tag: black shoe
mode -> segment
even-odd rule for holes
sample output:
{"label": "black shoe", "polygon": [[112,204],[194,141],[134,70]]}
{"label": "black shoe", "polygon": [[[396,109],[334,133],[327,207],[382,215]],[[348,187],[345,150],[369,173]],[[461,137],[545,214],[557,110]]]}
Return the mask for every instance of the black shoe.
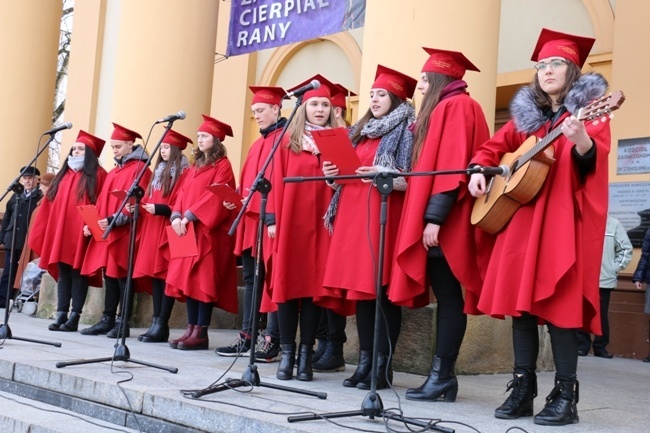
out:
{"label": "black shoe", "polygon": [[296,379],[303,381],[312,381],[313,377],[313,365],[312,361],[313,351],[313,345],[304,344],[300,344],[299,351],[296,363],[297,367],[296,374]]}
{"label": "black shoe", "polygon": [[105,334],[112,330],[115,325],[115,319],[109,316],[102,316],[99,322],[95,324],[88,328],[82,330],[79,332],[83,335],[100,335]]}
{"label": "black shoe", "polygon": [[57,312],[56,316],[55,321],[48,326],[49,331],[58,331],[60,330],[60,326],[64,324],[68,319],[67,314],[66,312]]}
{"label": "black shoe", "polygon": [[169,329],[168,325],[158,318],[154,318],[152,325],[146,333],[138,337],[139,341],[147,343],[162,342],[167,342],[169,337]]}
{"label": "black shoe", "polygon": [[529,416],[533,416],[533,401],[537,394],[537,388],[536,373],[521,369],[514,372],[513,380],[508,383],[506,391],[513,390],[502,405],[495,410],[495,417],[501,419],[516,419],[520,417]]}
{"label": "black shoe", "polygon": [[408,400],[431,401],[435,401],[442,397],[447,402],[454,402],[456,398],[458,389],[458,383],[454,372],[455,366],[455,360],[445,358],[445,359],[435,356],[430,373],[424,384],[417,388],[411,388],[406,391],[406,397]]}
{"label": "black shoe", "polygon": [[80,318],[80,314],[76,313],[77,312],[72,312],[66,322],[60,326],[59,331],[66,332],[76,332],[78,329],[78,325]]}
{"label": "black shoe", "polygon": [[642,362],[650,363],[650,353],[649,355],[642,359]]}
{"label": "black shoe", "polygon": [[371,370],[372,366],[372,351],[362,350],[359,353],[359,358],[357,366],[355,371],[352,376],[348,378],[343,381],[343,386],[348,387],[355,387],[363,380],[368,376]]}
{"label": "black shoe", "polygon": [[345,361],[343,355],[343,343],[338,343],[328,342],[324,353],[318,361],[313,363],[313,370],[317,372],[338,372],[345,371]]}
{"label": "black shoe", "polygon": [[577,355],[583,357],[583,356],[587,356],[587,351],[585,351],[581,349],[580,348],[577,352]]}
{"label": "black shoe", "polygon": [[575,377],[571,378],[559,378],[556,376],[554,388],[546,399],[547,402],[543,410],[535,416],[533,420],[535,424],[550,426],[560,426],[578,423],[579,421],[577,406],[579,399],[579,384]]}
{"label": "black shoe", "polygon": [[296,346],[294,342],[289,344],[281,344],[281,357],[280,362],[278,366],[276,374],[276,378],[280,380],[291,380],[293,377],[293,371],[295,363]]}
{"label": "black shoe", "polygon": [[[392,362],[387,354],[379,352],[377,362],[377,368],[376,389],[379,390],[384,389],[392,385],[393,375]],[[365,378],[356,385],[357,389],[367,390],[371,390],[372,371]]]}
{"label": "black shoe", "polygon": [[326,339],[318,339],[318,344],[316,349],[312,357],[312,362],[315,364],[319,361],[324,354],[326,350],[328,343]]}
{"label": "black shoe", "polygon": [[270,363],[274,362],[279,361],[280,357],[280,345],[278,340],[274,340],[270,335],[267,335],[258,345],[255,351],[254,355],[256,361],[266,363]]}
{"label": "black shoe", "polygon": [[609,359],[613,358],[613,355],[606,350],[607,349],[604,349],[600,350],[594,351],[594,356],[604,358]]}
{"label": "black shoe", "polygon": [[216,348],[215,353],[221,356],[228,357],[248,356],[251,348],[251,339],[246,337],[248,336],[240,331],[237,337],[230,345]]}
{"label": "black shoe", "polygon": [[[121,320],[119,317],[115,322],[114,327],[105,335],[109,338],[120,338],[123,336],[119,333],[121,324]],[[123,330],[126,338],[130,337],[130,328],[127,322],[123,326]]]}

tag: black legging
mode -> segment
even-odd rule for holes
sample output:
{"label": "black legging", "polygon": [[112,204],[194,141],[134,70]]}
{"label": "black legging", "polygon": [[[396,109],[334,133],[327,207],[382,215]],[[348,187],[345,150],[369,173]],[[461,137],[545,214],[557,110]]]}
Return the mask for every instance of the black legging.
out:
{"label": "black legging", "polygon": [[158,317],[160,322],[164,324],[168,323],[175,302],[175,298],[165,295],[165,284],[166,286],[165,280],[153,278],[152,281],[152,290],[153,312],[153,317]]}
{"label": "black legging", "polygon": [[[126,278],[114,278],[106,276],[104,277],[105,285],[105,309],[103,314],[112,317],[116,317],[118,306],[121,306],[119,316],[123,316],[124,305],[121,305],[126,288]],[[125,319],[129,320],[132,314],[133,310],[134,291],[131,289],[129,294],[128,303],[128,317]]]}
{"label": "black legging", "polygon": [[59,262],[57,264],[59,275],[57,285],[57,312],[63,312],[67,314],[70,309],[70,304],[72,300],[72,311],[81,315],[84,304],[86,300],[88,289],[88,277],[80,274],[80,271],[65,263]]}
{"label": "black legging", "polygon": [[[401,307],[394,304],[388,300],[386,293],[387,287],[382,287],[381,308],[383,315],[380,320],[380,325],[378,331],[378,352],[386,354],[394,352],[401,329],[402,312]],[[376,300],[370,300],[368,301],[358,301],[356,308],[357,332],[358,330],[359,346],[359,350],[369,351],[373,350],[375,315]]]}
{"label": "black legging", "polygon": [[[515,370],[521,370],[531,372],[535,371],[539,350],[538,317],[525,313],[520,317],[513,317],[513,341],[515,360]],[[577,337],[575,329],[560,328],[547,322],[547,326],[551,339],[551,343],[556,372],[556,376],[564,378],[574,378],[577,373]]]}
{"label": "black legging", "polygon": [[465,306],[460,283],[453,274],[445,258],[441,257],[427,259],[427,273],[437,301],[436,328],[436,356],[445,359],[456,360],[465,334],[467,323],[467,317],[463,310]]}
{"label": "black legging", "polygon": [[[242,332],[248,335],[252,334],[253,325],[252,321],[253,313],[252,298],[255,279],[255,271],[256,261],[251,249],[247,249],[242,252],[241,260],[242,262],[242,276],[245,288],[244,293],[244,307],[242,321]],[[263,261],[260,261],[259,268],[259,281],[262,286],[265,278],[265,267]],[[260,290],[256,300],[257,301],[256,310],[259,311],[261,303],[262,294],[262,290]]]}
{"label": "black legging", "polygon": [[298,298],[282,303],[278,303],[278,319],[279,323],[281,344],[291,344],[295,342],[298,326],[298,322],[300,322],[300,344],[314,346],[320,316],[321,308],[315,305],[312,298]]}
{"label": "black legging", "polygon": [[212,303],[201,302],[201,301],[188,297],[186,299],[187,316],[188,324],[200,326],[209,326],[210,324],[213,307]]}

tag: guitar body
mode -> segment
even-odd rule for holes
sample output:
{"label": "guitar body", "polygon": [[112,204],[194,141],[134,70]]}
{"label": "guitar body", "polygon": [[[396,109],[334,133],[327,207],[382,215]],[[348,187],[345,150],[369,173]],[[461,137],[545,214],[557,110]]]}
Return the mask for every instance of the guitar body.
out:
{"label": "guitar body", "polygon": [[515,152],[504,154],[498,166],[505,165],[511,168],[511,175],[507,177],[495,176],[490,180],[487,186],[487,193],[482,197],[475,199],[470,222],[485,231],[492,234],[496,233],[504,227],[519,207],[527,203],[534,198],[541,188],[553,162],[554,150],[552,146],[546,148],[520,167],[516,166],[518,159],[537,144],[538,138],[531,135]]}

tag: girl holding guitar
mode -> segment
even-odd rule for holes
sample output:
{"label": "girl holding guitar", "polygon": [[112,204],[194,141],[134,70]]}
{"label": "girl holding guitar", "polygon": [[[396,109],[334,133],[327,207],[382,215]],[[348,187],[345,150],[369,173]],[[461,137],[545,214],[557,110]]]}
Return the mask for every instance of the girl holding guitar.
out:
{"label": "girl holding guitar", "polygon": [[[511,102],[512,119],[476,152],[471,165],[496,166],[507,152],[515,152],[525,140],[532,136],[542,138],[554,128],[559,128],[557,139],[529,163],[541,165],[548,173],[536,197],[514,210],[510,222],[497,232],[478,305],[479,311],[497,318],[512,316],[515,367],[513,381],[507,386],[512,393],[494,413],[497,418],[510,419],[533,415],[533,399],[538,395],[535,371],[539,347],[538,324],[547,324],[556,370],[555,383],[543,410],[534,416],[534,423],[544,425],[564,425],[578,422],[577,340],[575,328],[599,334],[600,328],[598,283],[608,198],[608,156],[610,144],[610,130],[608,122],[580,120],[579,110],[604,95],[608,84],[601,75],[594,73],[581,74],[581,69],[594,43],[594,39],[543,29],[532,56],[536,71],[532,83],[518,91]],[[468,190],[480,202],[493,193],[483,174],[472,174]]]}

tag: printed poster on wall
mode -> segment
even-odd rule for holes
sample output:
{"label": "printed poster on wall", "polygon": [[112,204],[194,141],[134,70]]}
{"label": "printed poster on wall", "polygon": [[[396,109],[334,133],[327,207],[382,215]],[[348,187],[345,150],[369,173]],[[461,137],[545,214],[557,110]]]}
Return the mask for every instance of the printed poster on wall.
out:
{"label": "printed poster on wall", "polygon": [[227,56],[238,55],[311,39],[364,26],[365,18],[366,0],[232,0],[227,49]]}
{"label": "printed poster on wall", "polygon": [[609,184],[609,214],[620,221],[627,233],[634,247],[641,247],[645,233],[650,227],[650,182],[616,182]]}
{"label": "printed poster on wall", "polygon": [[650,173],[650,137],[640,138],[624,139],[618,140],[617,171],[617,175],[640,174]]}

